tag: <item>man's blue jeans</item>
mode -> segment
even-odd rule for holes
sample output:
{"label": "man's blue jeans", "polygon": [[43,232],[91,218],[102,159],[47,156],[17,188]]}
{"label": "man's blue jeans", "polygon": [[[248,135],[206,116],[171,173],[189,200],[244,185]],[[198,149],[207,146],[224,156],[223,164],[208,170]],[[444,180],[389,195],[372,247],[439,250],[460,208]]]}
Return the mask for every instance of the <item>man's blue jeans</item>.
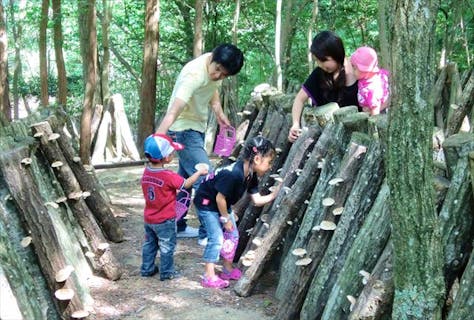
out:
{"label": "man's blue jeans", "polygon": [[145,231],[145,241],[142,248],[142,257],[141,276],[148,276],[152,275],[156,272],[155,259],[159,248],[160,251],[160,277],[166,277],[175,273],[174,265],[174,261],[173,257],[176,245],[176,223],[175,219],[171,219],[159,224],[149,224],[145,223],[144,227]]}
{"label": "man's blue jeans", "polygon": [[[207,163],[211,171],[211,165],[206,151],[204,147],[205,134],[201,132],[188,129],[190,130],[178,131],[168,131],[168,134],[173,141],[183,144],[185,149],[178,151],[179,161],[179,165],[178,174],[185,178],[191,177],[190,176],[197,171],[194,166],[198,163]],[[186,230],[186,220],[183,218],[187,215],[187,211],[177,223],[178,232]],[[201,225],[199,229],[199,238],[202,239],[206,237],[205,229]],[[202,177],[193,185],[193,189],[196,191],[203,178]],[[178,200],[184,196],[184,192],[177,195]],[[189,194],[191,194],[191,189],[188,189]]]}

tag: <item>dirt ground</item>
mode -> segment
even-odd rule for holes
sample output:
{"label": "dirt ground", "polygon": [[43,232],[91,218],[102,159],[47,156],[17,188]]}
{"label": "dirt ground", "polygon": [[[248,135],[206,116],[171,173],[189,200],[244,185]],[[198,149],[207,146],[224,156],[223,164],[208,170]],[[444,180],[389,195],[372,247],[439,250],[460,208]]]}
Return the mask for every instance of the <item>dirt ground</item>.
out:
{"label": "dirt ground", "polygon": [[[158,275],[150,278],[141,278],[139,271],[141,260],[141,248],[143,236],[143,212],[144,202],[141,192],[139,181],[143,170],[142,166],[136,167],[97,170],[98,177],[109,193],[114,211],[124,230],[126,241],[111,245],[114,255],[122,263],[124,271],[120,280],[112,282],[102,278],[94,277],[90,284],[96,319],[145,319],[149,320],[162,319],[210,319],[214,320],[255,319],[273,319],[277,303],[273,296],[276,283],[275,275],[271,273],[264,275],[250,297],[244,298],[237,296],[232,289],[233,285],[223,290],[204,288],[199,284],[204,267],[202,259],[203,248],[197,244],[197,239],[179,239],[175,256],[175,267],[182,273],[183,277],[169,281],[160,281]],[[188,215],[188,223],[193,226],[198,226],[198,219],[192,210]]]}

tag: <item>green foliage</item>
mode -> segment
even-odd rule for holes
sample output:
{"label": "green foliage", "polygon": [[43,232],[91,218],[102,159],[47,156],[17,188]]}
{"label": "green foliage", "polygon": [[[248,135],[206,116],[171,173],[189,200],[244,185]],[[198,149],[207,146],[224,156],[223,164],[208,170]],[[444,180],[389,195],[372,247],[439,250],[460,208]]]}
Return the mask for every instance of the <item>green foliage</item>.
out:
{"label": "green foliage", "polygon": [[[284,67],[284,79],[287,92],[296,92],[308,75],[307,58],[308,49],[307,38],[308,26],[312,29],[313,35],[322,30],[329,29],[339,34],[344,41],[347,56],[361,45],[369,45],[379,50],[377,17],[378,2],[373,0],[349,1],[319,0],[318,15],[315,26],[309,26],[313,4],[312,0],[293,0],[292,12],[288,14],[285,10],[281,15],[295,17],[297,22],[291,25],[289,45]],[[110,0],[112,4],[112,19],[109,30],[111,54],[110,77],[110,89],[112,94],[121,93],[124,98],[126,110],[133,127],[138,122],[140,99],[140,81],[129,71],[141,76],[143,49],[145,1]],[[242,0],[238,25],[238,45],[245,53],[245,64],[239,76],[239,105],[244,105],[254,87],[263,82],[274,83],[274,46],[276,1]],[[159,64],[157,78],[157,118],[166,108],[178,73],[186,62],[192,59],[192,48],[195,11],[195,0],[160,1],[160,21]],[[451,37],[452,53],[447,59],[457,62],[461,71],[467,69],[474,59],[472,51],[474,47],[473,8],[469,1],[458,0],[453,2],[466,8],[462,13],[462,26],[456,19],[456,6],[447,1],[439,15],[436,33],[438,38],[438,56],[445,39]],[[63,46],[68,80],[69,107],[80,112],[83,94],[82,61],[80,54],[78,17],[79,13],[77,2],[63,2],[62,7]],[[41,11],[41,1],[26,1],[25,18],[11,23],[21,24],[23,30],[21,39],[16,44],[9,29],[9,48],[17,45],[22,49],[23,79],[20,85],[21,93],[39,94],[39,71],[37,59],[38,53],[38,36]],[[203,24],[204,40],[204,52],[209,51],[218,44],[232,41],[232,28],[235,9],[235,1],[206,1]],[[50,94],[54,95],[56,91],[54,52],[52,34],[52,22],[50,19],[48,34],[49,70],[52,75],[49,80]],[[96,0],[98,15],[97,30],[100,63],[103,55],[101,18],[103,14],[102,1]],[[446,30],[454,30],[455,34],[446,37]],[[13,66],[13,54],[10,53],[9,68]],[[18,16],[18,6],[14,4],[13,9]],[[287,10],[289,2],[284,2],[283,9]],[[6,6],[5,11],[12,10],[10,6]],[[7,20],[12,16],[7,12]],[[126,66],[118,57],[126,61]]]}

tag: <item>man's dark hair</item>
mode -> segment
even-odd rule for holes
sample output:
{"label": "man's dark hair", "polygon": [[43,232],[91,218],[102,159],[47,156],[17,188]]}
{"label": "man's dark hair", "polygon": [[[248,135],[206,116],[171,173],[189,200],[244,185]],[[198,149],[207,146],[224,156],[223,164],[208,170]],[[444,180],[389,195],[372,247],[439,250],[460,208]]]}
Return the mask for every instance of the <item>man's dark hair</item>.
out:
{"label": "man's dark hair", "polygon": [[220,45],[213,49],[212,54],[212,61],[210,62],[215,62],[221,65],[227,71],[229,75],[234,75],[238,73],[241,69],[244,63],[244,58],[243,54],[241,50],[235,46],[231,44],[226,43]]}

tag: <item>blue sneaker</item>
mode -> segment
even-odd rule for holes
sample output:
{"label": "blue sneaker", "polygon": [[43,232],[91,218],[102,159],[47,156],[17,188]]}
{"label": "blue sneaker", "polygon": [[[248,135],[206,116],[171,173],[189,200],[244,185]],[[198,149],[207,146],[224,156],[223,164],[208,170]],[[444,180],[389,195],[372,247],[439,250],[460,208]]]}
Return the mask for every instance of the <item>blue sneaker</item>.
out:
{"label": "blue sneaker", "polygon": [[188,226],[187,226],[185,230],[177,232],[177,238],[197,238],[198,236],[198,230],[199,229]]}

